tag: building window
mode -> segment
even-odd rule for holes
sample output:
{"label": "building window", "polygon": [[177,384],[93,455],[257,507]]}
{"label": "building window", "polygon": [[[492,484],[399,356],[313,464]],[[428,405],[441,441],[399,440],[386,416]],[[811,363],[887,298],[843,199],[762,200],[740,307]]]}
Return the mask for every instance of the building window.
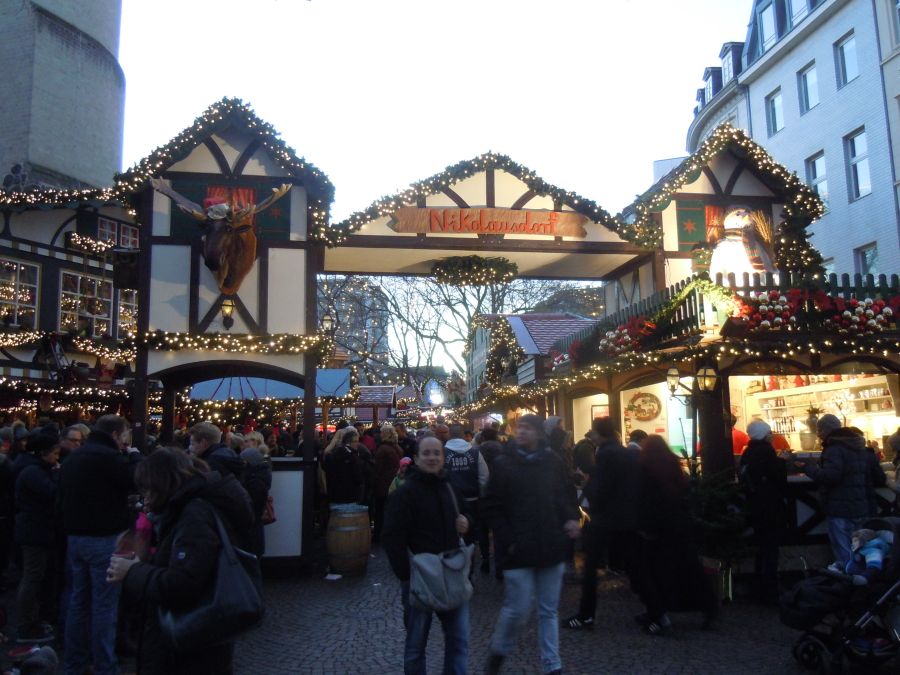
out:
{"label": "building window", "polygon": [[851,33],[836,44],[835,48],[838,88],[843,87],[858,76],[858,66],[854,35]]}
{"label": "building window", "polygon": [[733,56],[730,50],[726,54],[725,58],[722,61],[722,76],[723,86],[733,78]]}
{"label": "building window", "polygon": [[6,329],[13,328],[34,329],[36,321],[36,312],[38,289],[39,270],[38,266],[7,259],[0,259],[0,320]]}
{"label": "building window", "polygon": [[62,272],[62,281],[60,303],[60,330],[75,333],[84,337],[94,338],[112,334],[112,306],[113,290],[112,281],[74,272]]}
{"label": "building window", "polygon": [[819,152],[806,160],[807,183],[813,188],[821,200],[825,203],[826,209],[828,205],[828,185],[826,175],[826,165],[824,152]]}
{"label": "building window", "polygon": [[795,26],[803,20],[808,12],[808,7],[807,0],[790,0],[791,25]]}
{"label": "building window", "polygon": [[137,333],[137,317],[138,307],[137,290],[121,289],[119,293],[118,339],[122,339],[126,337],[128,333]]}
{"label": "building window", "polygon": [[772,136],[783,128],[784,124],[782,97],[780,87],[765,98],[766,107],[766,116],[769,136]]}
{"label": "building window", "polygon": [[137,227],[105,218],[98,217],[97,237],[99,241],[110,242],[115,246],[132,249],[139,249],[139,230]]}
{"label": "building window", "polygon": [[827,276],[835,273],[835,266],[834,257],[823,259],[822,264],[824,270],[824,274]]}
{"label": "building window", "polygon": [[855,249],[855,262],[857,273],[865,275],[868,274],[877,275],[878,259],[878,251],[876,242],[871,244]]}
{"label": "building window", "polygon": [[819,99],[817,81],[817,74],[814,62],[798,73],[798,85],[800,97],[800,104],[801,114],[805,113],[818,105]]}
{"label": "building window", "polygon": [[119,246],[123,248],[134,249],[139,248],[139,229],[136,227],[122,223],[119,227]]}
{"label": "building window", "polygon": [[706,81],[705,88],[705,99],[707,102],[712,100],[714,95],[713,90],[713,80],[711,75]]}
{"label": "building window", "polygon": [[760,38],[761,52],[765,52],[773,46],[777,39],[774,3],[770,3],[760,10],[758,15],[758,19]]}
{"label": "building window", "polygon": [[115,246],[117,243],[117,229],[118,223],[115,221],[101,217],[98,218],[97,235],[98,240],[102,242],[110,242]]}
{"label": "building window", "polygon": [[862,197],[871,193],[871,184],[867,152],[867,142],[865,129],[860,129],[845,138],[845,148],[848,166],[848,177],[850,196],[851,201]]}

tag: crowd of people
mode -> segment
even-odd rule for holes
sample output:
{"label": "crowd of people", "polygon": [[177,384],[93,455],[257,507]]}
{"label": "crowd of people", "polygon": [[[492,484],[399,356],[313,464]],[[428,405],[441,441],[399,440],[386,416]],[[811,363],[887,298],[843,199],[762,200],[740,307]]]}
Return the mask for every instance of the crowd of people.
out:
{"label": "crowd of people", "polygon": [[[17,580],[14,634],[7,637],[26,647],[54,643],[64,647],[62,662],[65,673],[118,674],[121,653],[135,654],[138,673],[230,673],[233,643],[175,648],[160,629],[160,611],[187,612],[202,602],[214,583],[220,549],[230,545],[261,555],[264,549],[263,525],[271,478],[263,436],[250,432],[244,438],[207,422],[196,424],[184,434],[182,446],[162,447],[152,444],[146,452],[131,446],[131,430],[125,418],[112,414],[99,417],[90,425],[78,423],[64,428],[45,420],[30,430],[19,420],[0,429],[0,573],[4,584]],[[44,646],[35,656],[47,660],[44,672],[55,672],[56,653]],[[221,537],[216,520],[222,521],[228,542]]]}
{"label": "crowd of people", "polygon": [[[436,612],[410,601],[410,555],[456,551],[461,542],[479,545],[482,572],[493,572],[505,584],[505,599],[494,628],[486,672],[499,673],[531,611],[535,611],[542,673],[561,673],[558,628],[592,629],[596,614],[598,568],[622,573],[646,610],[634,619],[648,635],[664,635],[672,629],[671,612],[700,612],[705,628],[714,626],[720,608],[712,585],[700,562],[700,530],[689,508],[690,477],[682,459],[669,448],[664,438],[635,429],[623,442],[610,418],[598,418],[578,444],[558,419],[524,415],[508,435],[496,423],[474,433],[458,424],[436,424],[410,433],[403,424],[339,429],[323,453],[321,489],[331,503],[361,502],[370,504],[376,542],[380,541],[399,580],[406,631],[404,671],[424,674],[426,641],[433,616],[437,616],[445,635],[444,673],[466,673],[468,653],[469,602]],[[818,463],[789,462],[776,447],[770,426],[756,419],[738,441],[741,445],[736,464],[745,513],[756,551],[753,597],[767,604],[778,601],[778,550],[787,525],[787,471],[807,473],[822,488],[831,541],[838,566],[848,559],[851,533],[877,511],[874,489],[885,484],[885,474],[857,430],[844,428],[833,415],[821,418],[818,432],[824,450]],[[560,620],[558,613],[561,585],[567,566],[570,570],[577,539],[584,554],[578,613]]]}
{"label": "crowd of people", "polygon": [[[411,430],[401,423],[372,426],[344,423],[317,448],[320,469],[318,492],[320,506],[368,505],[375,542],[380,542],[400,583],[405,628],[404,671],[424,674],[426,641],[435,614],[445,633],[444,673],[468,672],[469,597],[453,607],[435,610],[410,599],[411,555],[480,549],[480,571],[503,581],[506,595],[494,626],[486,672],[499,674],[531,612],[535,612],[542,672],[562,672],[558,629],[592,629],[597,609],[597,570],[612,570],[626,578],[645,610],[634,619],[648,635],[662,635],[672,630],[671,612],[699,611],[707,628],[715,623],[719,602],[700,564],[698,528],[689,509],[690,475],[662,437],[636,430],[622,440],[610,418],[598,418],[577,444],[558,418],[524,414],[510,431],[495,423],[475,432],[456,422]],[[226,428],[204,421],[185,430],[171,447],[132,448],[128,423],[117,415],[104,415],[92,423],[64,427],[47,422],[29,430],[20,421],[0,428],[0,583],[17,579],[14,639],[21,644],[63,644],[66,673],[116,673],[121,650],[134,650],[140,673],[230,672],[233,644],[177,649],[168,644],[159,623],[160,610],[188,610],[211,587],[220,548],[231,544],[261,556],[265,548],[264,526],[271,499],[270,443],[279,443],[280,453],[300,451],[298,434]],[[823,451],[818,462],[793,462],[776,449],[771,428],[761,419],[749,424],[735,466],[756,548],[756,597],[772,603],[778,595],[778,551],[786,525],[787,472],[803,472],[821,487],[836,570],[850,570],[859,529],[878,510],[875,491],[887,481],[877,457],[860,433],[827,414],[817,424]],[[578,612],[561,620],[558,614],[561,586],[578,544],[585,553]],[[224,522],[227,542],[220,536],[216,520]]]}

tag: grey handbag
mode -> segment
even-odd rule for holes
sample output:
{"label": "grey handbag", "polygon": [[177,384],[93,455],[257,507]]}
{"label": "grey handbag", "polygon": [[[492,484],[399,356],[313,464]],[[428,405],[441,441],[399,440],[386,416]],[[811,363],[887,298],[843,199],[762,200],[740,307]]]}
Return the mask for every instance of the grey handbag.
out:
{"label": "grey handbag", "polygon": [[[456,609],[466,603],[474,592],[469,577],[474,544],[465,545],[460,536],[458,548],[438,553],[426,553],[410,554],[410,575],[409,598],[410,604],[420,609],[442,612]],[[454,505],[455,513],[459,514],[458,505],[451,486],[447,484]]]}

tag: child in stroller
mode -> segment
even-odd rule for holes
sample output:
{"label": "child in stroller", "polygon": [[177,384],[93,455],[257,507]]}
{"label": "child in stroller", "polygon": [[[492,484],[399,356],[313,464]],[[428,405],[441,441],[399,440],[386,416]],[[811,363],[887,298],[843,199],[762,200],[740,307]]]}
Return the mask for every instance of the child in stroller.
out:
{"label": "child in stroller", "polygon": [[900,650],[900,517],[868,519],[854,535],[854,555],[843,571],[829,568],[799,582],[781,598],[780,615],[783,624],[804,632],[793,647],[793,655],[803,665],[827,673],[840,673],[845,660],[877,666],[891,660]]}

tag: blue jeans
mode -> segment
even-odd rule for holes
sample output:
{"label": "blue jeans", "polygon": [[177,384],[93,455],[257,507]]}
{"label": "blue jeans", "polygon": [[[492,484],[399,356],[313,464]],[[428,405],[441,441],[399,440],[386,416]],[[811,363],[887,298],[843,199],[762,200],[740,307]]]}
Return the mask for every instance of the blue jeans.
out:
{"label": "blue jeans", "polygon": [[404,653],[404,675],[426,675],[426,644],[432,621],[432,615],[436,614],[441,622],[445,642],[443,675],[465,675],[467,671],[469,624],[469,613],[468,602],[457,609],[446,612],[434,612],[420,609],[409,603],[409,581],[403,581],[401,589],[406,629],[406,637]]}
{"label": "blue jeans", "polygon": [[852,556],[852,534],[855,530],[860,529],[862,523],[865,519],[861,518],[855,519],[850,518],[828,517],[827,519],[828,535],[835,558],[839,564],[842,571]]}
{"label": "blue jeans", "polygon": [[115,649],[118,602],[121,585],[106,582],[106,571],[116,546],[117,535],[101,537],[68,536],[67,565],[71,574],[72,584],[66,623],[64,666],[66,675],[83,675],[93,661],[94,675],[114,675],[119,672]]}
{"label": "blue jeans", "polygon": [[537,633],[543,673],[549,673],[562,667],[559,652],[559,631],[558,608],[565,562],[545,568],[520,568],[504,570],[505,597],[495,628],[491,643],[491,653],[506,657],[515,646],[518,634],[528,619],[532,605],[537,604]]}

